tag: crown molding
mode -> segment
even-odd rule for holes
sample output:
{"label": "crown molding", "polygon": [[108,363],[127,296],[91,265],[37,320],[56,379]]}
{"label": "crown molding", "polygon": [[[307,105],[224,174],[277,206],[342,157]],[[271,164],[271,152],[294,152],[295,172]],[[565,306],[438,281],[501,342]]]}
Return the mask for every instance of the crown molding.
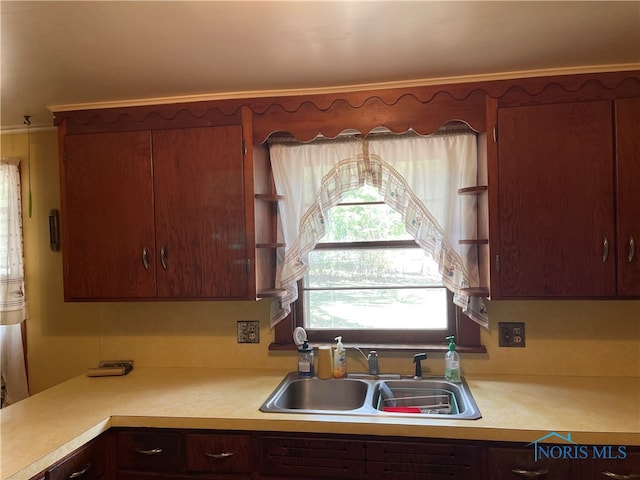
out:
{"label": "crown molding", "polygon": [[563,75],[632,71],[640,69],[640,62],[630,64],[623,64],[531,70],[460,76],[364,84],[311,88],[244,91],[148,98],[113,101],[82,103],[46,106],[53,113],[71,111],[103,109],[184,103],[208,101],[258,98],[340,93],[384,89],[402,88],[490,81],[505,80]]}

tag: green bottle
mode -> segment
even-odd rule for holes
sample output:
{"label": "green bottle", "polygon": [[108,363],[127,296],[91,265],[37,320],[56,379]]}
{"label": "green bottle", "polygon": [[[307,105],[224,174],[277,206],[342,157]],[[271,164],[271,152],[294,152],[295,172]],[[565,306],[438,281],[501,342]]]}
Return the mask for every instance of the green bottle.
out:
{"label": "green bottle", "polygon": [[455,350],[454,336],[449,336],[445,338],[449,341],[449,350],[445,356],[445,379],[450,382],[459,383],[461,382],[460,364],[460,359],[458,354]]}

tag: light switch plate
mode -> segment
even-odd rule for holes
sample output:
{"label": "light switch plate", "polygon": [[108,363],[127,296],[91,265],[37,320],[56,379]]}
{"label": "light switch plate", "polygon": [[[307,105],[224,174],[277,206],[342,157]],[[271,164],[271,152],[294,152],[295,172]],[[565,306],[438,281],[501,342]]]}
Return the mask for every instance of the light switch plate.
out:
{"label": "light switch plate", "polygon": [[259,332],[260,328],[259,325],[259,321],[247,320],[242,321],[237,321],[237,339],[238,343],[259,343]]}

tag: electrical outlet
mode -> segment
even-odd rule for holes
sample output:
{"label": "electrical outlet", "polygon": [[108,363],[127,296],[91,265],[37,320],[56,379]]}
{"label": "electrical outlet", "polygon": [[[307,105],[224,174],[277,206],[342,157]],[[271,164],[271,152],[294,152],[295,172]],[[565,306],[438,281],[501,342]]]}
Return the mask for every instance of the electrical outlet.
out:
{"label": "electrical outlet", "polygon": [[249,320],[245,321],[237,321],[237,339],[238,343],[259,343],[259,321],[254,321]]}
{"label": "electrical outlet", "polygon": [[525,324],[522,322],[498,322],[499,332],[499,347],[525,347]]}

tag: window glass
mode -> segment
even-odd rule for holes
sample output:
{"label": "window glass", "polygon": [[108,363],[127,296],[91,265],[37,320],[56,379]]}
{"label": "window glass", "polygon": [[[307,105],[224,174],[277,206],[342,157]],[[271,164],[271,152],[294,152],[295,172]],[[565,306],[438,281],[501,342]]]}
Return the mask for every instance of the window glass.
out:
{"label": "window glass", "polygon": [[309,257],[310,269],[303,282],[303,298],[305,327],[314,330],[429,330],[446,331],[450,326],[449,296],[443,286],[436,262],[406,233],[401,215],[382,202],[375,188],[367,186],[346,195],[341,204],[327,211],[326,234]]}

